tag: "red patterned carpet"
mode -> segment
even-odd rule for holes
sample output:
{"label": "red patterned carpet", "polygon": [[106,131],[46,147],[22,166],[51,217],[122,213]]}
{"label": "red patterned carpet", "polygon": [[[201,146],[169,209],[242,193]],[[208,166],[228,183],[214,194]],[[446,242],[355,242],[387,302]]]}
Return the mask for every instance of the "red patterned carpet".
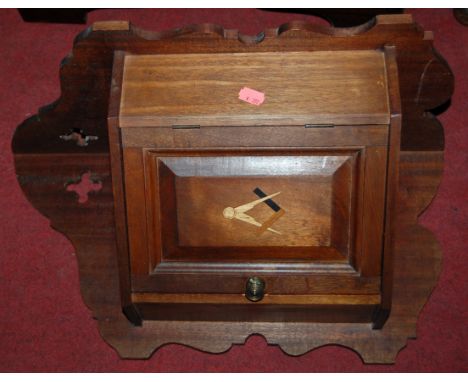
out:
{"label": "red patterned carpet", "polygon": [[[287,356],[276,346],[268,346],[261,336],[251,336],[244,345],[237,345],[222,355],[208,354],[179,345],[168,345],[162,348],[148,361],[121,360],[113,349],[103,342],[91,317],[80,296],[76,261],[71,244],[60,234],[51,229],[46,218],[38,214],[23,196],[15,178],[10,143],[15,127],[40,107],[53,101],[60,96],[58,73],[60,61],[71,49],[74,36],[83,29],[84,25],[40,24],[23,23],[16,10],[0,10],[0,168],[1,172],[0,185],[0,371],[113,371],[156,372],[160,371],[227,372],[267,371],[273,372],[358,371],[468,371],[468,128],[468,28],[457,23],[450,10],[410,10],[416,21],[435,34],[435,46],[449,63],[455,75],[456,85],[451,107],[439,117],[446,129],[446,166],[441,186],[433,203],[421,218],[421,224],[433,231],[440,242],[444,256],[440,281],[422,312],[418,324],[418,339],[409,341],[407,347],[401,351],[394,366],[363,365],[358,355],[349,349],[336,346],[326,346],[298,357]],[[90,13],[88,21],[126,18],[142,28],[160,30],[196,23],[211,22],[249,34],[256,34],[268,27],[275,27],[294,18],[324,23],[312,17],[255,10],[103,10]]]}

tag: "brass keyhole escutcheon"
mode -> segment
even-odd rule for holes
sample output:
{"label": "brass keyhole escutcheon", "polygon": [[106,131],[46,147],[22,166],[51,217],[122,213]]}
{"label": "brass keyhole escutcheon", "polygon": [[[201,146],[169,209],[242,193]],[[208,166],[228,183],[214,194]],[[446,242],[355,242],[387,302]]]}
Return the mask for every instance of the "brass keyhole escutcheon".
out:
{"label": "brass keyhole escutcheon", "polygon": [[265,286],[265,281],[258,277],[252,277],[247,280],[246,286],[245,297],[249,300],[253,302],[256,302],[261,300],[264,296]]}

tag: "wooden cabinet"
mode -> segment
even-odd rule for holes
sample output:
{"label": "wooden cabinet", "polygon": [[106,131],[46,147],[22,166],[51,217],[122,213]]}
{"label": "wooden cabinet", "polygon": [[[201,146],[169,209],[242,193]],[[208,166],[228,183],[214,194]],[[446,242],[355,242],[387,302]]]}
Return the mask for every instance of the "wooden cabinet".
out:
{"label": "wooden cabinet", "polygon": [[358,351],[365,362],[391,363],[409,338],[415,338],[417,317],[437,281],[441,260],[440,248],[433,235],[416,221],[435,195],[443,167],[443,129],[431,111],[448,100],[453,90],[453,77],[445,61],[434,51],[431,32],[424,32],[407,14],[378,16],[374,22],[350,29],[332,29],[295,21],[250,37],[208,23],[160,33],[143,31],[125,22],[98,22],[76,38],[72,53],[64,60],[60,70],[62,95],[58,101],[22,123],[15,132],[12,145],[18,181],[29,201],[72,241],[76,251],[83,299],[97,321],[101,336],[125,358],[147,358],[164,343],[180,343],[210,352],[223,352],[255,332],[287,353],[297,355],[327,344],[339,344]]}
{"label": "wooden cabinet", "polygon": [[[118,207],[122,231],[121,254],[130,259],[129,301],[141,319],[273,321],[372,322],[379,328],[388,314],[391,295],[383,296],[383,258],[392,256],[385,252],[386,215],[392,216],[392,207],[386,192],[395,192],[397,173],[387,158],[397,156],[399,148],[399,104],[388,101],[397,97],[397,75],[393,53],[387,49],[363,51],[146,55],[116,53],[109,125],[111,139],[114,192],[123,196]],[[265,100],[258,106],[241,100],[238,93],[246,86],[264,92]],[[254,302],[248,298],[249,279],[260,278],[264,289]]]}

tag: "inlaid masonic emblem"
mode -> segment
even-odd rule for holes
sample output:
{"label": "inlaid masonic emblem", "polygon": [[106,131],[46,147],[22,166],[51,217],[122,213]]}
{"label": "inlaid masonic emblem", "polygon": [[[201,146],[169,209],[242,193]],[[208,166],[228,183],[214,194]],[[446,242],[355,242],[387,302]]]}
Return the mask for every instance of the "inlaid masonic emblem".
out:
{"label": "inlaid masonic emblem", "polygon": [[[271,199],[282,193],[280,191],[270,195],[266,195],[263,191],[257,188],[253,191],[260,199],[235,207],[226,207],[223,211],[224,218],[229,219],[235,219],[258,227],[257,230],[257,235],[259,235],[266,231],[269,231],[276,234],[280,234],[282,233],[270,227],[285,214],[285,211],[276,203]],[[274,211],[270,218],[263,223],[258,222],[256,219],[246,213],[261,203],[265,203]]]}

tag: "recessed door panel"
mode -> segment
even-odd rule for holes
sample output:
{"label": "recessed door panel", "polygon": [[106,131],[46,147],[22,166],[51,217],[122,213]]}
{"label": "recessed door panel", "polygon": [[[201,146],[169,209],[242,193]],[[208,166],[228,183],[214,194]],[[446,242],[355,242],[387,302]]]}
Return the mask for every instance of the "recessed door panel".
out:
{"label": "recessed door panel", "polygon": [[[346,230],[344,225],[332,220],[349,221],[350,201],[353,181],[352,174],[353,155],[286,156],[158,157],[157,162],[160,183],[173,182],[177,220],[178,247],[333,247],[332,239],[343,237],[343,233],[331,230]],[[338,191],[333,188],[337,184],[347,189]],[[163,195],[161,208],[165,209],[164,200],[169,196]],[[338,182],[333,179],[339,176],[345,178]]]}
{"label": "recessed door panel", "polygon": [[352,215],[357,185],[356,174],[359,170],[359,150],[339,152],[329,151],[303,153],[299,155],[269,155],[260,152],[253,155],[234,155],[227,153],[207,153],[187,154],[148,152],[147,186],[154,223],[150,230],[161,247],[158,257],[166,261],[194,260],[199,261],[239,261],[243,262],[262,261],[303,261],[322,260],[345,261],[350,256],[352,237],[354,230]]}

